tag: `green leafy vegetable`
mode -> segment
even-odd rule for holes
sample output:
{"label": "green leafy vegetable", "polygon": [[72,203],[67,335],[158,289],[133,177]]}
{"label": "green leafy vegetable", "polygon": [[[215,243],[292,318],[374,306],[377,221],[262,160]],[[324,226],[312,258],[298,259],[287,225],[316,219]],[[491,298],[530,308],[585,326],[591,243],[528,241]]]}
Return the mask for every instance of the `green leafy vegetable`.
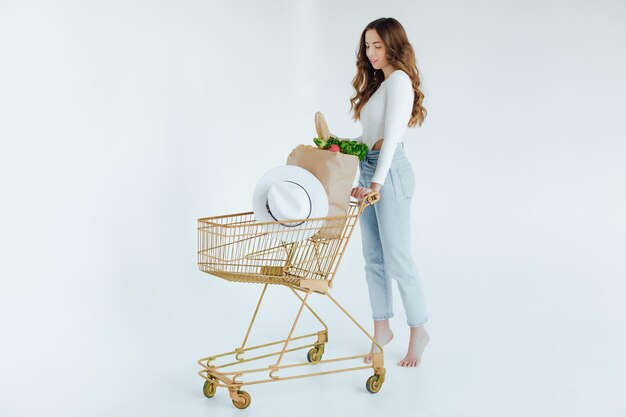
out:
{"label": "green leafy vegetable", "polygon": [[344,140],[333,136],[331,136],[328,140],[324,140],[320,138],[314,138],[313,140],[317,147],[321,149],[328,149],[332,144],[336,144],[340,147],[340,152],[346,154],[358,156],[359,160],[364,160],[369,149],[366,144],[355,141]]}

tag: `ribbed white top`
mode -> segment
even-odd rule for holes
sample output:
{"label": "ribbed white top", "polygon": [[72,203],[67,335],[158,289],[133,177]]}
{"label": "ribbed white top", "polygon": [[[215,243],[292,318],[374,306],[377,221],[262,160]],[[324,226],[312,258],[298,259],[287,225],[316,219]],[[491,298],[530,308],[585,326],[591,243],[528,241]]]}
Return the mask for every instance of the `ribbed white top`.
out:
{"label": "ribbed white top", "polygon": [[395,150],[403,137],[412,113],[414,98],[414,92],[410,78],[403,70],[395,70],[383,82],[361,109],[360,120],[363,127],[362,135],[351,140],[367,144],[370,150],[379,139],[384,139],[379,155],[376,169],[371,181],[383,185],[391,164]]}

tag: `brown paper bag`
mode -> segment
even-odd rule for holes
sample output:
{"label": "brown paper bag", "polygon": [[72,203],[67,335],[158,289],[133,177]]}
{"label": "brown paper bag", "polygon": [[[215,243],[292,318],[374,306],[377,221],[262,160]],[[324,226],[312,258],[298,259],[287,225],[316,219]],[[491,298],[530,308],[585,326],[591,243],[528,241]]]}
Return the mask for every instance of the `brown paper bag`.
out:
{"label": "brown paper bag", "polygon": [[[352,187],[356,176],[360,158],[356,156],[330,151],[307,145],[300,145],[293,149],[287,159],[286,165],[293,165],[302,167],[312,173],[322,184],[328,196],[329,204],[328,217],[347,215],[350,201]],[[313,237],[320,238],[337,238],[341,236],[345,223],[343,219],[327,220]]]}

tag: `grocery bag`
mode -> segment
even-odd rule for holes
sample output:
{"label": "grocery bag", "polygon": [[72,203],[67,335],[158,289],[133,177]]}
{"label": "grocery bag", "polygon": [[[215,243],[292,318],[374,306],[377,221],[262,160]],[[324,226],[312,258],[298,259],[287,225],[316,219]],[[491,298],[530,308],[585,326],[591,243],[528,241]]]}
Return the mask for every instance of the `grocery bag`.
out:
{"label": "grocery bag", "polygon": [[[291,151],[285,164],[299,166],[309,171],[321,182],[328,196],[329,206],[327,217],[342,216],[347,217],[353,184],[357,174],[359,159],[356,155],[351,155],[330,151],[307,145],[299,145]],[[340,238],[347,220],[343,219],[326,220],[318,232],[311,238]]]}

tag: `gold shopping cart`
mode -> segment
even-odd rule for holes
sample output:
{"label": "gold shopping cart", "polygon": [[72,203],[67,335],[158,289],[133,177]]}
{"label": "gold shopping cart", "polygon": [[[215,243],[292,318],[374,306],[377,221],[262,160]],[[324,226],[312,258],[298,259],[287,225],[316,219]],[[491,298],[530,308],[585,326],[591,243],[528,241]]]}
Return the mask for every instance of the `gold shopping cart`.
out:
{"label": "gold shopping cart", "polygon": [[[249,385],[372,368],[375,373],[366,380],[366,388],[371,394],[379,391],[385,379],[385,372],[382,346],[329,294],[336,271],[358,219],[365,208],[376,203],[380,198],[378,191],[373,191],[360,201],[351,200],[346,216],[300,219],[281,222],[287,226],[294,226],[289,230],[279,229],[276,222],[257,222],[252,212],[202,218],[198,219],[198,265],[200,270],[229,281],[264,284],[261,294],[241,346],[229,352],[207,356],[197,361],[203,369],[198,374],[206,380],[203,387],[204,396],[214,398],[218,387],[227,388],[234,406],[240,409],[246,409],[251,403],[251,396],[240,388]],[[371,355],[367,354],[322,360],[324,347],[328,340],[328,327],[307,302],[308,298],[315,293],[328,297],[368,338],[380,348],[380,352],[372,354],[372,364],[320,372],[281,377],[277,374],[280,370],[362,358]],[[287,286],[300,301],[300,307],[286,339],[255,346],[245,346],[269,283]],[[323,330],[299,336],[293,336],[296,326],[305,306],[323,326]],[[285,353],[308,348],[307,362],[281,365]],[[276,362],[265,367],[234,370],[236,366],[278,355]],[[279,351],[248,358],[241,357],[244,353],[276,345],[280,347]],[[299,343],[308,338],[314,338],[308,343],[287,349],[295,340]],[[311,236],[303,240],[293,236],[284,240],[285,233]],[[260,379],[243,381],[250,374],[266,374]],[[216,361],[234,355],[235,360],[217,365]],[[310,230],[325,232],[311,235]]]}

